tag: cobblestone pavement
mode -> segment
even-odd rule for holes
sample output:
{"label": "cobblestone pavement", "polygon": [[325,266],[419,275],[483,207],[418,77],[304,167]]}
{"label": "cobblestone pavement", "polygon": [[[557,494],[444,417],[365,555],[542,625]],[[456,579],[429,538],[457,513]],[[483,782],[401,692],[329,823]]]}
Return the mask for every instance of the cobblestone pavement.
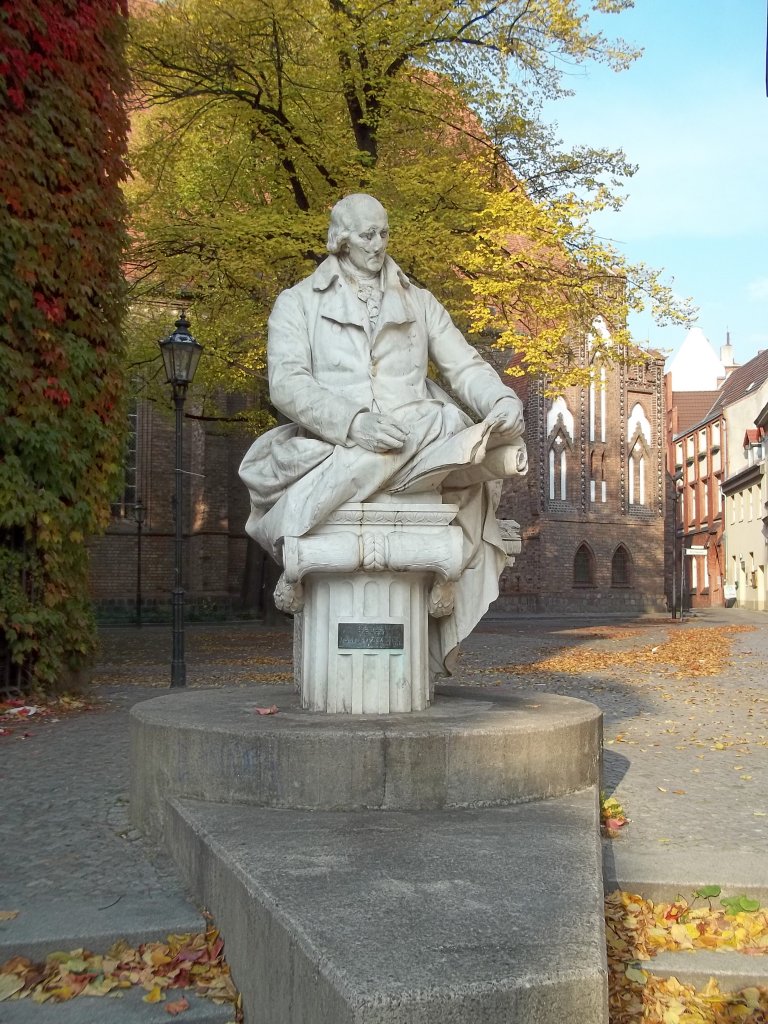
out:
{"label": "cobblestone pavement", "polygon": [[[651,620],[522,618],[487,618],[464,646],[455,682],[471,685],[504,685],[580,697],[597,703],[605,715],[605,783],[622,802],[631,821],[617,841],[623,850],[673,851],[682,859],[703,849],[724,867],[735,854],[765,860],[768,838],[768,615],[733,609],[701,613],[680,624],[664,617]],[[14,910],[55,900],[64,907],[86,902],[99,908],[138,896],[147,901],[184,894],[168,861],[137,838],[128,821],[128,710],[133,703],[164,692],[170,675],[170,628],[153,627],[104,629],[101,656],[94,678],[95,709],[64,716],[33,718],[0,738],[0,910]],[[274,628],[255,623],[194,624],[187,628],[188,685],[257,687],[291,680],[291,625],[287,620]],[[694,652],[691,636],[700,636],[705,653],[714,635],[731,642],[730,656],[716,676],[700,676],[695,653],[683,667],[658,659],[677,647]],[[611,664],[621,653],[625,664]]]}

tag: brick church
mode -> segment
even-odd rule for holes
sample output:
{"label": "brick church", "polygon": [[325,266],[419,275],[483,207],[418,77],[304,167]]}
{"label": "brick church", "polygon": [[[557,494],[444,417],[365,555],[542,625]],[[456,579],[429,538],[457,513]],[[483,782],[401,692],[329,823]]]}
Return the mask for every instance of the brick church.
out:
{"label": "brick church", "polygon": [[[525,403],[529,475],[505,483],[498,517],[516,520],[521,526],[522,551],[503,576],[495,610],[521,613],[618,612],[630,614],[664,610],[664,361],[658,354],[649,353],[644,363],[598,369],[594,386],[568,389],[555,398],[547,397],[542,380],[506,377]],[[265,610],[265,591],[275,583],[276,569],[244,534],[249,498],[236,470],[252,438],[195,417],[194,401],[189,400],[184,430],[184,585],[190,617],[223,617],[240,612],[259,614]],[[174,481],[173,421],[169,410],[141,400],[132,410],[124,490],[112,507],[112,522],[105,535],[91,541],[91,592],[101,619],[134,622],[139,606],[144,622],[166,615],[173,585]]]}
{"label": "brick church", "polygon": [[664,611],[664,520],[665,500],[663,356],[650,352],[644,363],[598,368],[590,388],[569,388],[555,398],[547,398],[542,380],[514,378],[514,386],[525,404],[529,458],[529,475],[506,483],[498,515],[516,519],[521,525],[522,551],[502,578],[499,610],[564,614],[573,612],[640,613]]}

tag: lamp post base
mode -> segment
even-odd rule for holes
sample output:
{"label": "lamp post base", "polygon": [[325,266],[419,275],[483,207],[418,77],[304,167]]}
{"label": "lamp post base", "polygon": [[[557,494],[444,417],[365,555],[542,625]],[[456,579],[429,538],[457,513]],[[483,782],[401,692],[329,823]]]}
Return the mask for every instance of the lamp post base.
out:
{"label": "lamp post base", "polygon": [[184,645],[184,591],[178,588],[173,591],[172,610],[172,641],[171,688],[186,687],[186,671]]}

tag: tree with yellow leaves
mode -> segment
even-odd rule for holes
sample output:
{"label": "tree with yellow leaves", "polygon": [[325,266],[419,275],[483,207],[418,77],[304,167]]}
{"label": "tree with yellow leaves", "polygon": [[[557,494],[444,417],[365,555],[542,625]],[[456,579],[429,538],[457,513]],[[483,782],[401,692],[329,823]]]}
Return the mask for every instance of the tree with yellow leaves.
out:
{"label": "tree with yellow leaves", "polygon": [[592,12],[619,13],[632,0],[594,0],[589,11],[573,0],[323,0],[167,0],[133,18],[131,58],[137,90],[130,195],[134,242],[130,268],[135,302],[133,332],[139,352],[167,323],[167,305],[184,285],[193,289],[196,322],[210,352],[203,384],[214,390],[250,390],[263,375],[265,320],[278,291],[307,275],[323,256],[328,209],[344,193],[363,190],[378,196],[390,213],[394,256],[413,280],[437,293],[470,336],[517,350],[523,370],[547,375],[557,388],[583,379],[577,350],[598,317],[611,329],[608,342],[598,330],[593,342],[609,359],[625,356],[627,311],[650,300],[663,317],[683,316],[655,275],[625,262],[593,235],[588,219],[595,210],[620,203],[620,180],[632,172],[622,153],[586,148],[564,154],[539,116],[543,101],[563,94],[562,69],[596,60],[620,70],[637,55],[620,40],[613,43],[592,27]]}

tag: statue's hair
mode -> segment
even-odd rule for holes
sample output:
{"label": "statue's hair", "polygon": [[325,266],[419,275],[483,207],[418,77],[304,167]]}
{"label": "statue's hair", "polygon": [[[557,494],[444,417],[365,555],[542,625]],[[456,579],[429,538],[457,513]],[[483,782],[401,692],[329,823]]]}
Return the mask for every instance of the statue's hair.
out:
{"label": "statue's hair", "polygon": [[355,193],[344,197],[336,203],[331,212],[327,240],[327,250],[334,255],[340,253],[355,227],[355,214],[357,209],[363,201],[370,201],[380,208],[386,217],[386,212],[380,202],[374,197],[367,194]]}

